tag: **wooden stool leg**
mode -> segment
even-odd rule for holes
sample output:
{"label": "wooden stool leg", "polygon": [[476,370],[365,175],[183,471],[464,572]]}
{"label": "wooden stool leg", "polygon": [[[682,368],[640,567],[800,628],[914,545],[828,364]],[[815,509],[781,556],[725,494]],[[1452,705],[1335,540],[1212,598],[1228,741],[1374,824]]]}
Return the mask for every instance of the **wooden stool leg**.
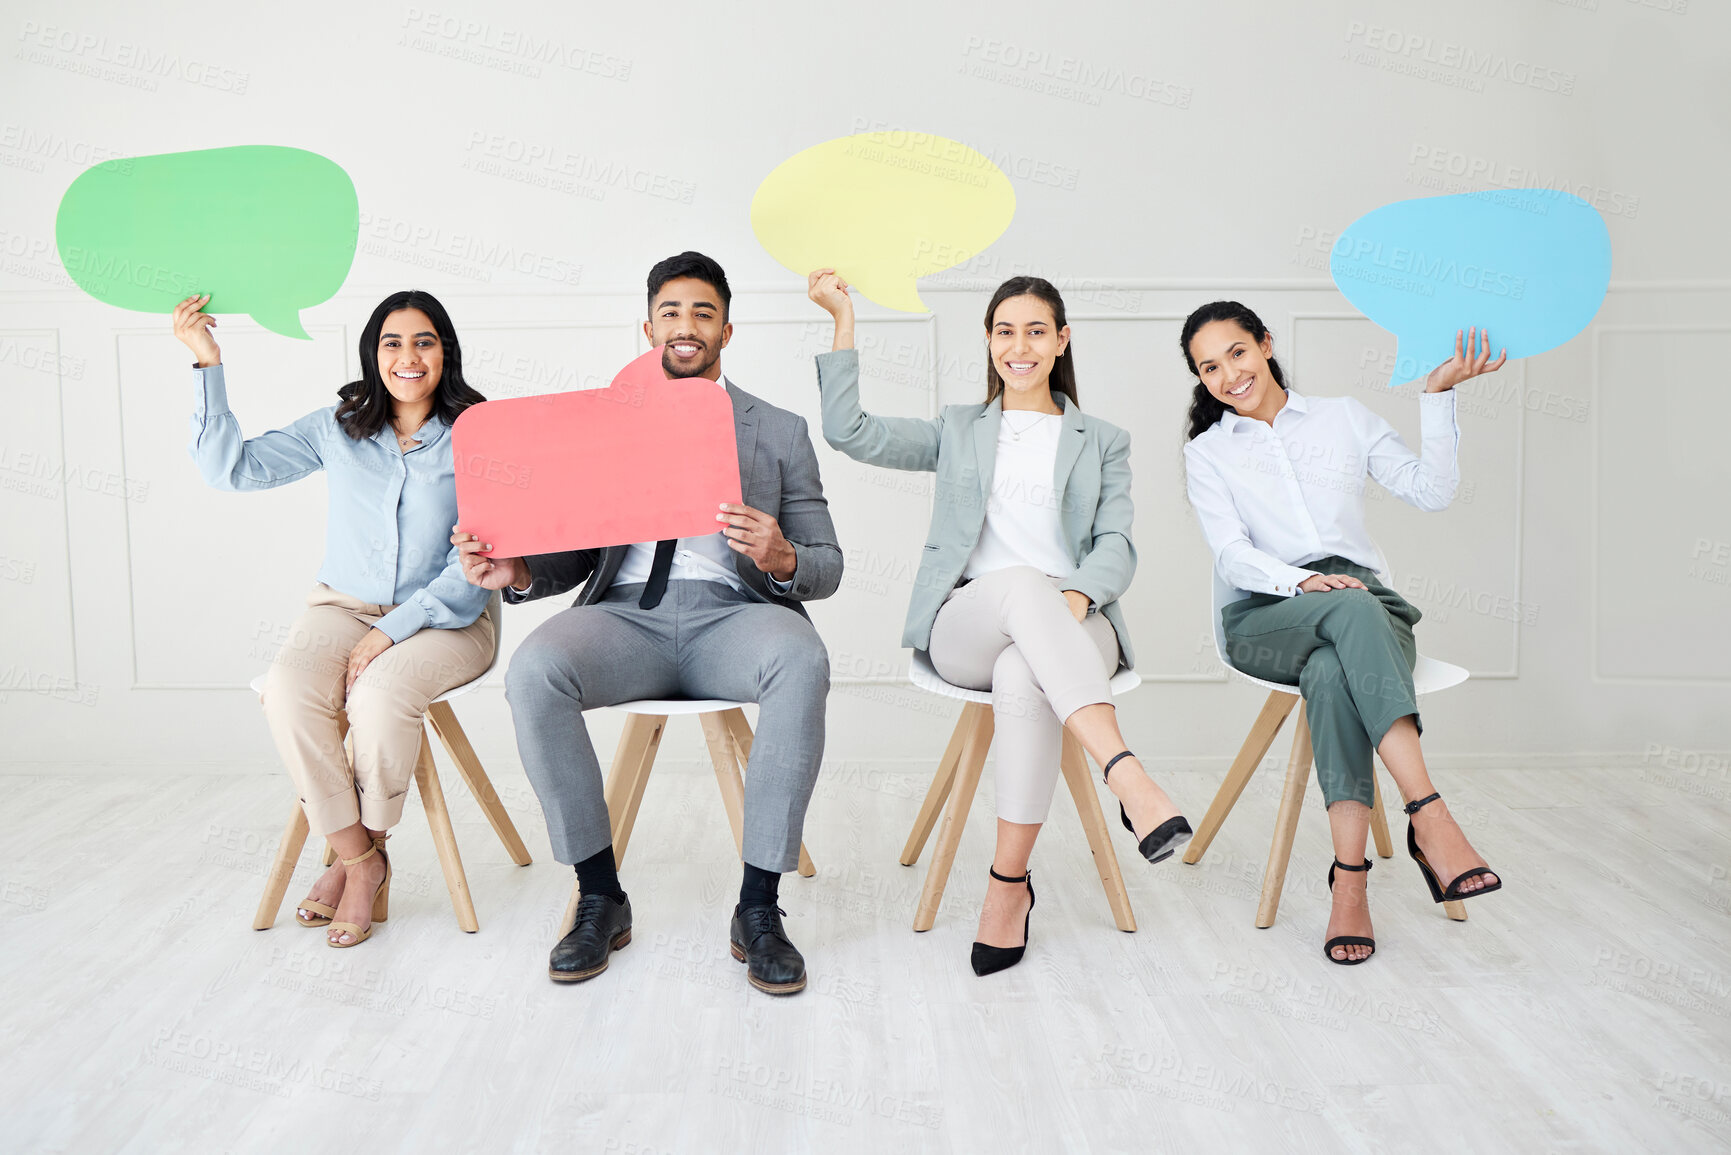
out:
{"label": "wooden stool leg", "polygon": [[899,861],[903,866],[912,866],[917,862],[952,788],[964,744],[971,729],[972,714],[965,707],[953,731],[905,845]]}
{"label": "wooden stool leg", "polygon": [[738,851],[743,857],[743,827],[744,783],[735,754],[735,744],[721,712],[700,714],[700,719],[724,806]]}
{"label": "wooden stool leg", "polygon": [[291,801],[291,814],[282,834],[278,851],[266,877],[266,884],[252,925],[255,930],[269,929],[274,923],[310,829],[303,808],[297,798]]}
{"label": "wooden stool leg", "polygon": [[1107,824],[1092,782],[1085,754],[1077,739],[1067,729],[1063,736],[1061,768],[1076,805],[1096,866],[1117,926],[1122,931],[1134,933],[1136,926],[1130,902],[1110,838]]}
{"label": "wooden stool leg", "polygon": [[666,716],[630,714],[627,718],[603,791],[610,819],[612,842],[617,866],[622,866],[641,802],[666,724]]}
{"label": "wooden stool leg", "polygon": [[441,785],[434,762],[431,744],[423,729],[421,751],[415,771],[416,781],[460,929],[470,933],[478,932],[478,921],[464,871]]}
{"label": "wooden stool leg", "polygon": [[[747,769],[752,748],[754,735],[741,707],[721,712],[728,731],[732,738],[738,768],[742,774]],[[803,877],[809,878],[815,876],[815,865],[802,840],[800,845],[797,872]]]}
{"label": "wooden stool leg", "polygon": [[934,922],[990,745],[994,724],[991,707],[978,703],[969,703],[964,709],[964,719],[971,711],[973,716],[959,761],[956,779],[937,836],[933,857],[922,890],[914,922],[915,931],[930,930]]}
{"label": "wooden stool leg", "polygon": [[1373,801],[1371,807],[1370,824],[1376,850],[1379,857],[1387,859],[1393,856],[1393,846],[1380,792],[1380,784],[1376,781],[1373,762]]}
{"label": "wooden stool leg", "polygon": [[528,865],[533,861],[450,705],[442,701],[429,704],[427,718],[478,804],[512,859],[519,867]]}
{"label": "wooden stool leg", "polygon": [[1298,700],[1298,695],[1275,691],[1270,693],[1234,761],[1183,855],[1183,861],[1189,865],[1199,862],[1275,738],[1284,722]]}
{"label": "wooden stool leg", "polygon": [[1292,752],[1277,817],[1274,835],[1257,913],[1256,926],[1263,929],[1272,926],[1275,920],[1312,762],[1311,736],[1303,703],[1298,708]]}

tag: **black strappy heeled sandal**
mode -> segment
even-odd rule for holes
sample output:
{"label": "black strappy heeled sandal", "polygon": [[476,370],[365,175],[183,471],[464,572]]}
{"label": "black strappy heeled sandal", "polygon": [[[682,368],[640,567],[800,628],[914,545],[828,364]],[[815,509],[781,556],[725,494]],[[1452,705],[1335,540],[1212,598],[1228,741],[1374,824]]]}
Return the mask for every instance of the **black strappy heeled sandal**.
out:
{"label": "black strappy heeled sandal", "polygon": [[[1402,808],[1409,817],[1407,843],[1410,856],[1420,867],[1434,902],[1459,901],[1499,890],[1502,884],[1499,874],[1488,866],[1473,868],[1462,873],[1444,887],[1435,871],[1419,848],[1411,818],[1419,809],[1440,798],[1440,793],[1433,793],[1427,797],[1407,804]],[[1462,892],[1459,888],[1464,881],[1488,875],[1495,876],[1497,881],[1472,891]]]}
{"label": "black strappy heeled sandal", "polygon": [[[1339,965],[1356,965],[1365,961],[1374,954],[1376,945],[1374,939],[1362,936],[1343,935],[1328,939],[1324,945],[1325,956],[1331,961]],[[1352,872],[1368,872],[1374,864],[1367,858],[1360,866],[1351,866],[1334,859],[1328,874],[1328,886],[1332,895],[1336,869]],[[1370,953],[1361,958],[1344,957],[1339,959],[1332,955],[1332,949],[1337,946],[1343,947],[1361,945],[1370,947]]]}
{"label": "black strappy heeled sandal", "polygon": [[[1172,856],[1178,848],[1190,840],[1193,831],[1186,819],[1181,814],[1165,821],[1140,840],[1138,850],[1150,864],[1158,863]],[[1135,757],[1131,751],[1125,750],[1109,759],[1102,769],[1103,781],[1107,781],[1112,766],[1126,757]],[[1135,829],[1122,803],[1120,809],[1122,824],[1134,835]]]}
{"label": "black strappy heeled sandal", "polygon": [[1005,883],[1026,883],[1031,904],[1024,919],[1024,941],[1022,945],[1013,947],[996,947],[977,941],[972,944],[971,965],[976,975],[982,977],[1014,966],[1022,960],[1027,946],[1031,914],[1035,901],[1035,895],[1031,883],[1031,870],[1018,877],[1005,877],[989,867],[991,877]]}

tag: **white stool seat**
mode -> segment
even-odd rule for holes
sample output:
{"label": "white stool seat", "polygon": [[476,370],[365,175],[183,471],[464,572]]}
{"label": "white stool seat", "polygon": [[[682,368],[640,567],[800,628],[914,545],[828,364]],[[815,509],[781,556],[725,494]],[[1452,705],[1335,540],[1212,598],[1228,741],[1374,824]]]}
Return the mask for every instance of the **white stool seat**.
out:
{"label": "white stool seat", "polygon": [[[990,691],[978,691],[966,689],[947,682],[934,669],[926,652],[915,650],[909,670],[911,683],[918,688],[937,695],[983,705],[991,705]],[[1121,670],[1110,679],[1109,686],[1111,693],[1115,696],[1128,692],[1141,684],[1141,677],[1133,670]]]}
{"label": "white stool seat", "polygon": [[[1414,690],[1416,695],[1423,695],[1447,689],[1467,681],[1470,675],[1467,669],[1441,660],[1430,658],[1421,654],[1417,658],[1413,671]],[[1231,665],[1223,653],[1219,655],[1230,677],[1275,692],[1296,695],[1300,692],[1298,686],[1264,680],[1244,673]],[[1114,686],[1114,693],[1120,692]]]}
{"label": "white stool seat", "polygon": [[722,712],[741,708],[751,703],[737,701],[713,699],[700,700],[686,699],[644,699],[618,703],[608,708],[619,710],[628,714],[660,716],[697,715]]}

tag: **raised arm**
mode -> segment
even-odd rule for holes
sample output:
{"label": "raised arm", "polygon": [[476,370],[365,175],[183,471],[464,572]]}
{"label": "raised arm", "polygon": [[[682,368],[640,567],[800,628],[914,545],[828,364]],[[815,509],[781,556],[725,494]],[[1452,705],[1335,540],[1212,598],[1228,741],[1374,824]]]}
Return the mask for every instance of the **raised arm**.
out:
{"label": "raised arm", "polygon": [[1488,333],[1474,328],[1464,335],[1458,331],[1454,356],[1430,372],[1420,402],[1421,453],[1415,456],[1387,422],[1356,402],[1352,407],[1370,475],[1393,495],[1420,509],[1431,512],[1440,511],[1451,503],[1459,486],[1458,449],[1459,435],[1453,387],[1475,376],[1499,370],[1507,361],[1506,350],[1493,362],[1490,358]]}
{"label": "raised arm", "polygon": [[816,356],[821,402],[823,432],[828,445],[865,464],[910,471],[936,471],[943,419],[884,418],[865,413],[859,400],[859,368],[857,350],[853,349],[854,313],[846,285],[833,269],[819,269],[808,277],[808,295],[834,317],[835,331],[832,351]]}
{"label": "raised arm", "polygon": [[228,491],[262,490],[292,482],[323,467],[321,447],[330,422],[324,410],[303,417],[284,430],[276,430],[245,440],[228,404],[224,372],[219,349],[211,333],[216,319],[201,311],[209,294],[186,298],[174,309],[174,334],[196,354],[195,383],[198,390],[192,417],[189,451],[207,484]]}

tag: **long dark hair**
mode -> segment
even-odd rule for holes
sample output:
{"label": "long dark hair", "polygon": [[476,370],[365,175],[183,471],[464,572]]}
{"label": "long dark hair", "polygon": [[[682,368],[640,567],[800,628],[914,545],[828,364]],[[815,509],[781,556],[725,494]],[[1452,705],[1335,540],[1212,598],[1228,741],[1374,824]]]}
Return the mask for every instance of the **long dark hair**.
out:
{"label": "long dark hair", "polygon": [[[1051,308],[1056,329],[1063,329],[1067,324],[1064,303],[1057,289],[1047,279],[1031,276],[1016,276],[1002,283],[994,293],[986,310],[984,323],[988,338],[988,354],[986,360],[987,404],[998,397],[1005,387],[989,352],[989,343],[997,308],[1007,299],[1023,295],[1033,295]],[[1076,387],[1074,361],[1074,343],[1072,339],[1053,365],[1048,384],[1052,392],[1065,394],[1072,405],[1079,407]]]}
{"label": "long dark hair", "polygon": [[341,386],[335,416],[338,424],[351,439],[358,440],[374,437],[391,419],[394,401],[378,369],[378,347],[385,319],[396,310],[413,308],[422,311],[431,320],[443,347],[443,367],[433,395],[433,413],[448,425],[467,407],[485,400],[484,396],[466,383],[463,376],[460,344],[446,309],[433,295],[419,289],[395,292],[376,305],[359,338],[360,379]]}
{"label": "long dark hair", "polygon": [[[1268,334],[1267,328],[1255,312],[1237,301],[1216,301],[1204,305],[1193,311],[1185,320],[1180,337],[1181,348],[1189,370],[1200,378],[1190,347],[1191,341],[1202,326],[1217,321],[1230,321],[1238,324],[1259,344]],[[1187,441],[1193,439],[1216,423],[1229,407],[1219,401],[1199,379],[1194,388],[1188,419]],[[1286,388],[1285,376],[1277,361],[1269,355],[1267,363],[1274,379],[1282,388]]]}

